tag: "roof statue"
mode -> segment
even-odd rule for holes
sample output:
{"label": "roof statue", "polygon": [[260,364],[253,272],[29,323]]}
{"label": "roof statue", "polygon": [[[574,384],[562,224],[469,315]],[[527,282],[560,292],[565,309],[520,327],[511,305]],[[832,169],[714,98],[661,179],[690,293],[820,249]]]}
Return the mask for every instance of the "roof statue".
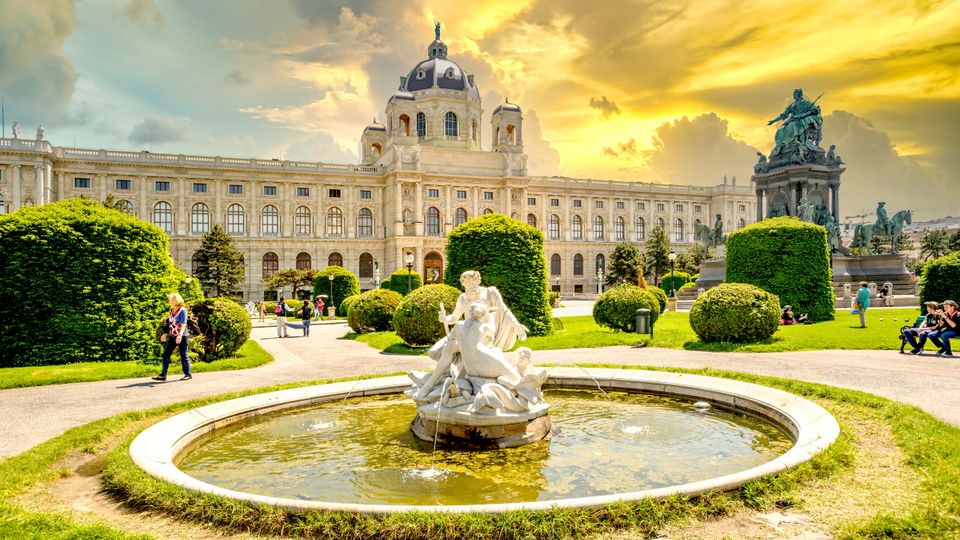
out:
{"label": "roof statue", "polygon": [[434,31],[435,29],[435,38],[436,40],[440,40],[441,27],[441,23],[438,21],[436,21]]}

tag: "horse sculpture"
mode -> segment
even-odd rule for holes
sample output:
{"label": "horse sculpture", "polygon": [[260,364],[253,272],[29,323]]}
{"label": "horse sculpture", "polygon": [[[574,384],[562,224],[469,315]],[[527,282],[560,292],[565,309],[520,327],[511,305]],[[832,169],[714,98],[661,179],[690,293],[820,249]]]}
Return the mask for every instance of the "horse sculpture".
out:
{"label": "horse sculpture", "polygon": [[[876,224],[861,224],[856,226],[850,248],[861,248],[868,255],[872,255],[871,242],[872,238],[875,234],[882,235],[886,235],[886,231],[880,226]],[[912,212],[909,210],[901,210],[890,219],[892,231],[890,235],[891,241],[891,253],[898,254],[896,238],[902,233],[904,225],[912,223]]]}
{"label": "horse sculpture", "polygon": [[724,235],[717,237],[715,229],[705,224],[700,223],[695,225],[694,230],[696,240],[697,239],[707,248],[714,248],[725,243],[726,235]]}

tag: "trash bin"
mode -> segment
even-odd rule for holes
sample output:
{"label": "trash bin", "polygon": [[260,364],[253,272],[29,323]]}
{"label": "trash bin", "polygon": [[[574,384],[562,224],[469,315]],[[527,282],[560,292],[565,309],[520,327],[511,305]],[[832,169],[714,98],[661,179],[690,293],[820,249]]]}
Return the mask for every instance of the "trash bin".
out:
{"label": "trash bin", "polygon": [[639,334],[649,334],[652,338],[653,334],[653,326],[651,320],[651,310],[646,308],[636,309],[636,318],[635,331]]}

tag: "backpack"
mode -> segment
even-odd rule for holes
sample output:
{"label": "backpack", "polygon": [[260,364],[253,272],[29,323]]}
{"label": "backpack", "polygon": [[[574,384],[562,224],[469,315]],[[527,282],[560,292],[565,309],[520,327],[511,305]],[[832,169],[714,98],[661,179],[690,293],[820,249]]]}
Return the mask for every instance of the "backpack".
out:
{"label": "backpack", "polygon": [[282,310],[279,304],[275,307],[274,312],[276,314],[280,314]]}

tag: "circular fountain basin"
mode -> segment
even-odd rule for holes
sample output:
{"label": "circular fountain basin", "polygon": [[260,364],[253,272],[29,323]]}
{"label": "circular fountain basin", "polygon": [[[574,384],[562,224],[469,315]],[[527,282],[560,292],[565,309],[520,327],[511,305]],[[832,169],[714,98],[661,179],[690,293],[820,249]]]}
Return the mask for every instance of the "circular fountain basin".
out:
{"label": "circular fountain basin", "polygon": [[[606,369],[554,368],[545,387],[558,433],[554,439],[513,449],[482,452],[437,450],[413,437],[408,428],[416,407],[399,394],[410,386],[407,377],[386,377],[285,390],[218,403],[171,417],[143,431],[129,448],[135,462],[152,475],[190,490],[294,510],[329,510],[376,513],[415,511],[482,512],[593,506],[618,502],[729,489],[800,464],[832,443],[840,433],[838,423],[827,411],[810,401],[782,391],[733,380],[665,372]],[[692,407],[695,401],[709,402],[712,408]]]}

